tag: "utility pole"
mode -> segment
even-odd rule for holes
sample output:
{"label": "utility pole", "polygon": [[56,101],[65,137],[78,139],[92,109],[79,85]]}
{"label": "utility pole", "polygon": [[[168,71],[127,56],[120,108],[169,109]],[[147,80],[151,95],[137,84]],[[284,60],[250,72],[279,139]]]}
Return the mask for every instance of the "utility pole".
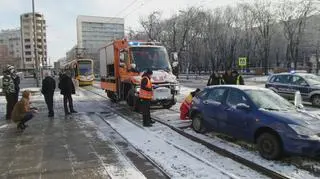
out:
{"label": "utility pole", "polygon": [[32,0],[32,4],[33,20],[33,27],[34,43],[34,53],[35,61],[36,77],[36,82],[38,88],[39,86],[39,65],[38,61],[37,48],[36,30],[36,25],[35,10],[34,0]]}
{"label": "utility pole", "polygon": [[316,51],[316,75],[320,74],[319,73],[319,41],[317,42]]}

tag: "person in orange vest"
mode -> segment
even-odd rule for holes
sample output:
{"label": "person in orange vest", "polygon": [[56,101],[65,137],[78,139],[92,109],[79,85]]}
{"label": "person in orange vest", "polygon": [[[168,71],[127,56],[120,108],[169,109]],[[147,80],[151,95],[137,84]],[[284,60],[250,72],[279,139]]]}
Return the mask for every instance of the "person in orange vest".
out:
{"label": "person in orange vest", "polygon": [[143,126],[148,127],[152,126],[151,122],[152,123],[154,123],[155,122],[151,120],[150,115],[150,109],[151,101],[153,97],[153,91],[152,86],[151,77],[153,73],[152,71],[148,69],[142,76],[142,78],[139,93],[140,105],[140,109],[143,115]]}
{"label": "person in orange vest", "polygon": [[189,112],[191,105],[192,100],[195,95],[200,92],[200,89],[196,89],[196,90],[190,93],[184,100],[180,107],[180,119],[183,120],[188,119],[189,117]]}

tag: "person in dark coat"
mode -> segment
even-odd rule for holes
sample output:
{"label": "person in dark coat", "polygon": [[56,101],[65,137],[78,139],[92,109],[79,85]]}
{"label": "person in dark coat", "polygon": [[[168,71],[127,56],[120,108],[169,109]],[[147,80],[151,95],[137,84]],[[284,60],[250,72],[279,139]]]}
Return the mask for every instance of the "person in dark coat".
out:
{"label": "person in dark coat", "polygon": [[238,85],[244,85],[244,81],[242,76],[239,74],[237,70],[233,70],[232,73],[233,84]]}
{"label": "person in dark coat", "polygon": [[213,72],[210,77],[208,81],[207,86],[216,85],[220,85],[225,84],[223,77],[219,74],[218,74],[215,72]]}
{"label": "person in dark coat", "polygon": [[143,126],[148,127],[153,126],[150,124],[155,122],[151,120],[150,113],[150,109],[151,101],[153,97],[153,86],[151,80],[151,76],[153,73],[152,71],[148,69],[142,76],[142,78],[139,93],[140,105],[140,109],[143,115]]}
{"label": "person in dark coat", "polygon": [[3,74],[4,73],[2,85],[3,85],[2,88],[6,98],[7,103],[6,108],[6,120],[10,120],[11,118],[11,114],[15,104],[18,102],[18,98],[20,87],[19,89],[20,79],[16,74],[13,66],[9,65],[6,66],[8,67],[4,70]]}
{"label": "person in dark coat", "polygon": [[48,117],[54,117],[53,103],[53,99],[54,93],[56,87],[56,83],[54,79],[47,73],[44,75],[46,76],[44,80],[42,82],[42,89],[41,91],[44,96],[46,104],[47,104],[48,110]]}
{"label": "person in dark coat", "polygon": [[223,76],[223,77],[225,84],[234,84],[232,75],[232,71],[231,70],[227,70]]}
{"label": "person in dark coat", "polygon": [[[59,83],[59,89],[62,91],[60,92],[63,96],[63,101],[64,105],[65,115],[68,115],[72,113],[76,113],[78,112],[74,110],[73,105],[72,94],[75,94],[75,88],[71,78],[66,74],[63,74]],[[69,112],[67,104],[69,101],[69,106],[70,112]]]}

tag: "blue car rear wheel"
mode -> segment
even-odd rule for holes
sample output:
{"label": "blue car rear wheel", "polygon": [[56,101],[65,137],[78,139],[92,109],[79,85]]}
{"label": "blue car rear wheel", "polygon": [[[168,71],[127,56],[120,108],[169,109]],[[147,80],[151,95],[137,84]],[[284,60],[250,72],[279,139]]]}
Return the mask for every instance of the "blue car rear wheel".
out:
{"label": "blue car rear wheel", "polygon": [[205,133],[206,129],[205,128],[203,125],[203,119],[201,115],[199,114],[197,114],[193,116],[192,119],[192,128],[198,133]]}
{"label": "blue car rear wheel", "polygon": [[270,133],[263,133],[258,137],[257,141],[257,145],[260,155],[264,158],[270,160],[280,159],[282,152],[282,147],[281,142],[278,137],[274,134]]}

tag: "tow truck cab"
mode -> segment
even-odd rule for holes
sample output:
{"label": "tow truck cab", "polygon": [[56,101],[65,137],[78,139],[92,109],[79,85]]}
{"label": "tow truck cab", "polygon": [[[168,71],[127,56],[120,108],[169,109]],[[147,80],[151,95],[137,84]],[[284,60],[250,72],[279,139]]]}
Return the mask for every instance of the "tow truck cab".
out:
{"label": "tow truck cab", "polygon": [[169,60],[168,54],[165,48],[161,44],[154,42],[143,42],[135,41],[117,40],[107,45],[99,50],[100,54],[101,88],[107,92],[109,98],[116,102],[117,101],[126,100],[130,106],[135,106],[138,97],[142,75],[147,69],[151,69],[153,73],[151,81],[157,87],[154,91],[152,103],[156,105],[161,105],[168,109],[177,102],[175,96],[179,90],[179,85],[175,77],[172,73],[172,69]]}

